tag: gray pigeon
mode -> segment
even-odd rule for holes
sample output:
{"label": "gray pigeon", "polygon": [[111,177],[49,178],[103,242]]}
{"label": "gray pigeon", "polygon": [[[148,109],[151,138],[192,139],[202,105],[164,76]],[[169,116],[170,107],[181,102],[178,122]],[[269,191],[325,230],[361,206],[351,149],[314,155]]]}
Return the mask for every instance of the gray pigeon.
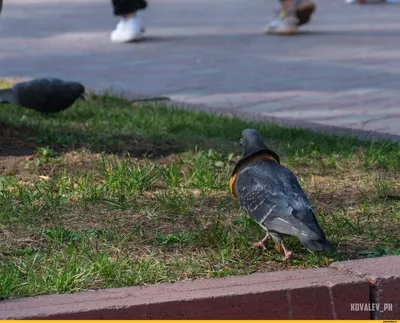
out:
{"label": "gray pigeon", "polygon": [[230,182],[230,188],[232,193],[239,201],[242,209],[251,217],[266,231],[266,235],[262,241],[254,243],[253,246],[259,246],[265,249],[265,243],[270,236],[282,248],[285,254],[284,260],[288,259],[292,254],[285,245],[282,235],[297,236],[305,248],[314,251],[328,251],[332,252],[337,249],[328,242],[315,216],[306,196],[294,174],[288,169],[280,164],[279,156],[274,152],[266,147],[260,134],[255,129],[247,129],[242,132],[243,157],[236,165],[232,174]]}
{"label": "gray pigeon", "polygon": [[83,85],[77,82],[71,82],[53,78],[48,78],[46,79],[36,79],[29,81],[15,84],[12,89],[0,90],[0,103],[11,103],[22,106],[26,108],[32,109],[45,114],[58,112],[67,109],[74,103],[76,99],[80,98],[84,99],[83,94],[84,96],[85,89]]}

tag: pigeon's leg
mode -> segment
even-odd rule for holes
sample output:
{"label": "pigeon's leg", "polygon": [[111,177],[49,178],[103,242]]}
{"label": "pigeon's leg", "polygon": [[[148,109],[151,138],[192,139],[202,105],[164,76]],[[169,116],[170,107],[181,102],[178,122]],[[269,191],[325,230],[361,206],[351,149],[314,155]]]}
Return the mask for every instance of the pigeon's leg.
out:
{"label": "pigeon's leg", "polygon": [[281,244],[284,251],[285,255],[283,259],[284,261],[289,259],[292,255],[293,254],[292,251],[288,250],[283,241],[282,242]]}
{"label": "pigeon's leg", "polygon": [[261,241],[253,243],[252,244],[253,247],[262,247],[263,250],[266,250],[265,243],[269,238],[270,236],[268,231],[265,236]]}
{"label": "pigeon's leg", "polygon": [[275,232],[271,232],[270,234],[274,241],[280,246],[282,246],[285,255],[283,259],[285,261],[289,259],[292,255],[292,252],[289,250],[288,249],[284,243],[283,237],[279,234]]}

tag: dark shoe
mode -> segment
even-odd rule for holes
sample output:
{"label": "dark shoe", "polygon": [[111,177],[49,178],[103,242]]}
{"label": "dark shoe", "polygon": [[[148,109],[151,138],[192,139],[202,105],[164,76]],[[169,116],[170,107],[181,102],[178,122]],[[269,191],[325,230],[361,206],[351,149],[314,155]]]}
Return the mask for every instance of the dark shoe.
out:
{"label": "dark shoe", "polygon": [[296,4],[296,14],[298,21],[298,26],[299,26],[303,25],[309,22],[314,11],[315,11],[316,7],[315,3],[309,0],[298,0]]}

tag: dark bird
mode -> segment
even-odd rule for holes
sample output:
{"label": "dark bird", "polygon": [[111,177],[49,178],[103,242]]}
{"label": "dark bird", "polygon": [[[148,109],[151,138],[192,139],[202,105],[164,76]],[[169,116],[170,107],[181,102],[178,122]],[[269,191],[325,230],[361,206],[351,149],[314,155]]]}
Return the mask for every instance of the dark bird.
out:
{"label": "dark bird", "polygon": [[53,78],[44,78],[42,79],[34,79],[30,81],[17,83],[10,89],[0,90],[0,103],[11,103],[22,106],[26,108],[32,109],[45,114],[59,112],[68,108],[79,98],[84,99],[83,94],[84,96],[85,89],[83,85],[77,82],[71,82]]}
{"label": "dark bird", "polygon": [[246,129],[242,133],[243,156],[234,169],[230,181],[230,189],[235,198],[239,200],[241,208],[261,226],[266,232],[265,237],[259,242],[254,243],[253,246],[260,246],[265,250],[265,243],[270,236],[283,249],[285,254],[284,261],[292,255],[284,243],[283,236],[288,235],[297,237],[305,248],[314,251],[328,251],[332,252],[337,249],[328,242],[314,214],[309,202],[296,177],[289,169],[281,165],[279,156],[266,146],[260,134],[255,129]]}

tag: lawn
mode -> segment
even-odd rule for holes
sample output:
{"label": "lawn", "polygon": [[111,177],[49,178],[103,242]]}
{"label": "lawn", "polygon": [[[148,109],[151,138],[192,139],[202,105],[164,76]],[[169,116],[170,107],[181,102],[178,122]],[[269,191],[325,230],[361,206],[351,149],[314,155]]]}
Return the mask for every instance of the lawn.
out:
{"label": "lawn", "polygon": [[[43,294],[76,292],[81,290],[138,285],[300,268],[323,267],[336,260],[352,259],[400,253],[400,205],[399,190],[400,152],[398,143],[368,142],[348,137],[331,136],[304,130],[286,128],[271,124],[245,121],[234,118],[177,109],[153,103],[133,104],[123,99],[106,94],[101,96],[91,95],[86,102],[78,102],[69,110],[49,117],[12,105],[0,105],[0,299],[6,299]],[[295,253],[291,260],[284,262],[272,242],[267,242],[268,251],[252,248],[249,243],[263,238],[264,233],[255,222],[245,216],[229,192],[229,176],[241,153],[238,143],[243,128],[256,128],[261,132],[268,146],[280,154],[283,164],[295,173],[312,203],[320,223],[330,241],[339,248],[336,254],[312,254],[303,249],[296,238],[285,240]]]}

